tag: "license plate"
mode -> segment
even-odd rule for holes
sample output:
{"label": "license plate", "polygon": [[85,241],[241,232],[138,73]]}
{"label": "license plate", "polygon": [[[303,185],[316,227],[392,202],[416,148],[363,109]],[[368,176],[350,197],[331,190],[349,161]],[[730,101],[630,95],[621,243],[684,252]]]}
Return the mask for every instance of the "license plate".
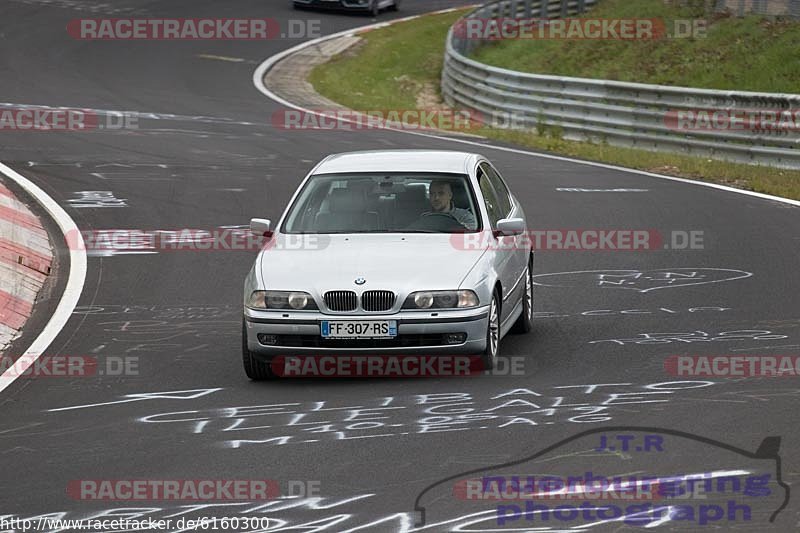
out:
{"label": "license plate", "polygon": [[321,334],[322,338],[355,339],[393,338],[397,336],[397,324],[396,320],[377,321],[366,321],[321,321]]}

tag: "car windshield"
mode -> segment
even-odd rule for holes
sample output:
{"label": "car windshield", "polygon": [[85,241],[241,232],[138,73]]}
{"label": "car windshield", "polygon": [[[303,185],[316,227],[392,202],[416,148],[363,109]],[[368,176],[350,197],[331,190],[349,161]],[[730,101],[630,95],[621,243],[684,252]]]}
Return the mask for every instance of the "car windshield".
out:
{"label": "car windshield", "polygon": [[331,174],[311,176],[292,205],[283,226],[283,233],[450,233],[478,231],[481,226],[474,194],[467,175],[422,173],[406,174],[381,173],[377,174]]}

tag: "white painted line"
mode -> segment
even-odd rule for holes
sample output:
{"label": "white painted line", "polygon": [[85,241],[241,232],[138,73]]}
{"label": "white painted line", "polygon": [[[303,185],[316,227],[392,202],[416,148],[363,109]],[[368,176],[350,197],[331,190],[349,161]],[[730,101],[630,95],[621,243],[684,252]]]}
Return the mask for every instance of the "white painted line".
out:
{"label": "white painted line", "polygon": [[[396,131],[402,133],[430,138],[511,153],[590,166],[645,176],[693,185],[712,188],[800,207],[800,201],[735,188],[719,184],[664,175],[602,163],[575,159],[563,156],[533,152],[521,149],[510,148],[458,138],[443,136],[387,126],[378,125],[379,128]],[[253,73],[253,82],[256,89],[274,101],[289,108],[323,117],[325,114],[293,104],[270,91],[263,83],[264,76],[276,64],[285,58],[301,50],[338,37],[354,35],[398,23],[414,19],[426,15],[413,16],[351,29],[308,41],[283,51],[264,60]],[[430,15],[451,12],[459,7],[425,14]],[[342,122],[355,123],[354,120],[338,117]]]}
{"label": "white painted line", "polygon": [[218,60],[221,61],[234,62],[236,63],[245,61],[245,59],[241,58],[225,56],[209,54],[197,54],[196,57],[204,59]]}
{"label": "white painted line", "polygon": [[87,260],[83,238],[74,221],[51,197],[35,184],[4,164],[0,162],[0,173],[17,183],[41,205],[56,222],[64,235],[69,235],[74,239],[75,245],[70,247],[70,263],[69,276],[62,297],[49,321],[20,359],[0,376],[0,393],[4,390],[29,368],[44,352],[64,327],[78,303],[85,281],[87,269]]}
{"label": "white painted line", "polygon": [[555,189],[556,191],[561,192],[584,192],[593,193],[597,192],[601,193],[612,192],[649,192],[648,189],[616,188],[606,189],[592,189],[586,188],[564,187],[560,187]]}

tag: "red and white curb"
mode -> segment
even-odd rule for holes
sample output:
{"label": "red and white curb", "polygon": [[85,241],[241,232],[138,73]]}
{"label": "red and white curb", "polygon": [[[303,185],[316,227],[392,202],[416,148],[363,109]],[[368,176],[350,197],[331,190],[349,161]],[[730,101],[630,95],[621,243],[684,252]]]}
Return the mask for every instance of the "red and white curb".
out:
{"label": "red and white curb", "polygon": [[[37,294],[49,274],[53,259],[53,253],[47,234],[37,217],[4,186],[0,185],[0,351],[6,346],[10,339],[16,337],[31,313]],[[5,179],[14,181],[32,197],[55,221],[63,235],[76,235],[76,249],[69,249],[69,275],[59,302],[47,323],[36,338],[17,361],[0,376],[0,393],[35,363],[65,326],[79,300],[86,279],[87,261],[84,242],[76,224],[58,203],[34,183],[5,164],[0,163],[0,174]]]}
{"label": "red and white curb", "polygon": [[47,234],[40,221],[6,186],[0,183],[0,351],[4,351],[13,340],[18,337],[27,319],[31,314],[36,297],[50,273],[53,257],[52,249]]}

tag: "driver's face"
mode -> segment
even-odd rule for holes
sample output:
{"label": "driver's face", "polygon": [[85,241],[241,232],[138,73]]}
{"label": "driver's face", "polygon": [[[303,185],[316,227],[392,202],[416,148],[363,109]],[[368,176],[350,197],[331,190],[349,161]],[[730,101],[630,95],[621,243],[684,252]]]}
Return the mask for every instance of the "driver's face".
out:
{"label": "driver's face", "polygon": [[429,192],[431,206],[434,211],[439,212],[444,212],[449,210],[452,197],[452,191],[448,183],[432,183]]}

